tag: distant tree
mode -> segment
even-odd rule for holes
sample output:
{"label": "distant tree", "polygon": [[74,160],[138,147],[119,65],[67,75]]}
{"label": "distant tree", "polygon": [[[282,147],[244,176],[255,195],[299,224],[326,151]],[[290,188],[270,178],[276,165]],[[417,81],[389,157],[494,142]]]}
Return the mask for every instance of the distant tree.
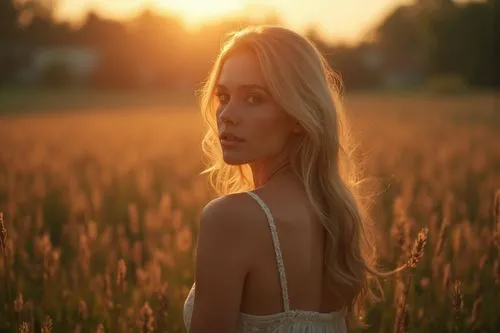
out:
{"label": "distant tree", "polygon": [[10,82],[14,79],[17,72],[24,62],[26,57],[22,56],[22,47],[19,45],[22,39],[23,35],[18,23],[19,13],[19,9],[15,6],[13,1],[9,0],[0,0],[0,86]]}
{"label": "distant tree", "polygon": [[69,37],[70,31],[69,25],[62,23],[56,22],[54,18],[54,14],[59,4],[59,0],[13,0],[18,13],[18,21],[23,33],[23,37],[29,44],[34,46],[38,45],[42,46],[67,43],[71,38]]}
{"label": "distant tree", "polygon": [[329,61],[334,70],[341,74],[341,77],[344,85],[344,89],[348,91],[373,88],[378,86],[380,80],[378,70],[370,67],[368,63],[365,59],[367,46],[362,44],[357,47],[353,47],[345,45],[340,44],[333,46],[328,56]]}
{"label": "distant tree", "polygon": [[14,6],[14,2],[11,0],[2,0],[0,3],[0,43],[5,43],[14,40],[19,37],[18,21],[19,13],[19,9]]}
{"label": "distant tree", "polygon": [[414,3],[414,7],[415,7],[421,10],[436,11],[441,11],[439,10],[454,8],[455,6],[454,1],[452,0],[415,0]]}
{"label": "distant tree", "polygon": [[417,8],[412,6],[400,6],[387,16],[376,29],[375,38],[380,48],[384,52],[387,69],[398,69],[412,67],[417,70],[422,70],[425,65],[425,54],[426,42],[421,23],[421,15]]}
{"label": "distant tree", "polygon": [[500,22],[499,11],[499,0],[475,1],[460,3],[450,0],[417,0],[412,6],[399,6],[380,23],[376,30],[376,38],[383,52],[390,67],[401,65],[421,66],[427,77],[458,75],[473,85],[484,86],[499,85],[498,45],[500,44],[498,22]]}
{"label": "distant tree", "polygon": [[102,48],[115,48],[119,47],[126,48],[126,44],[130,37],[126,27],[123,23],[115,20],[102,18],[95,12],[92,11],[88,12],[81,28],[73,35],[80,45],[91,46],[101,49]]}
{"label": "distant tree", "polygon": [[364,59],[366,46],[362,44],[357,47],[353,47],[341,44],[331,45],[324,40],[316,28],[311,26],[306,29],[305,35],[318,49],[332,67],[334,71],[340,74],[345,90],[351,90],[371,88],[377,85],[379,80],[377,71],[369,67]]}
{"label": "distant tree", "polygon": [[438,7],[424,9],[422,15],[427,34],[425,39],[428,64],[428,72],[434,75],[448,75],[454,73],[459,75],[469,83],[476,86],[491,86],[499,84],[499,76],[498,53],[495,57],[495,45],[500,44],[498,25],[495,32],[495,22],[499,23],[498,16],[499,6],[492,5],[494,1],[484,2],[472,1],[457,5],[449,1],[441,0]]}
{"label": "distant tree", "polygon": [[29,25],[32,20],[35,19],[50,21],[52,21],[54,13],[58,5],[58,0],[15,0],[15,4],[19,11],[19,18],[22,24]]}
{"label": "distant tree", "polygon": [[500,18],[498,14],[500,10],[500,6],[494,7],[490,4],[486,3],[469,3],[459,10],[455,19],[453,41],[456,46],[454,54],[449,55],[456,58],[457,69],[467,81],[475,85],[482,86],[500,86],[500,68],[498,48],[500,44]]}
{"label": "distant tree", "polygon": [[128,32],[127,28],[123,23],[114,20],[101,18],[96,12],[89,12],[79,30],[74,34],[77,41],[82,46],[91,48],[98,53],[100,58],[98,67],[91,80],[92,84],[99,88],[131,88],[135,86],[137,81],[137,72],[136,68],[140,61],[137,57],[137,51],[132,42],[132,35]]}
{"label": "distant tree", "polygon": [[150,9],[146,9],[128,24],[132,37],[130,41],[134,45],[133,49],[137,50],[137,58],[140,59],[141,67],[138,69],[141,71],[143,84],[148,86],[169,87],[176,85],[176,77],[182,76],[183,64],[183,54],[186,46],[184,42],[186,38],[186,32],[180,21],[176,18],[157,14]]}

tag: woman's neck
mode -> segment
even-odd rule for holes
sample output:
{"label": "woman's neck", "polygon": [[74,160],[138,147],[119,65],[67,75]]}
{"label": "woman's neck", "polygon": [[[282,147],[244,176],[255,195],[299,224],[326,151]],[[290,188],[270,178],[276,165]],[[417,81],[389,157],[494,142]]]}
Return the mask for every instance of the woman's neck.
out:
{"label": "woman's neck", "polygon": [[275,163],[263,164],[257,164],[251,165],[253,179],[255,188],[261,187],[267,183],[276,176],[281,173],[289,169],[290,167],[290,163],[287,159],[282,161],[279,161]]}

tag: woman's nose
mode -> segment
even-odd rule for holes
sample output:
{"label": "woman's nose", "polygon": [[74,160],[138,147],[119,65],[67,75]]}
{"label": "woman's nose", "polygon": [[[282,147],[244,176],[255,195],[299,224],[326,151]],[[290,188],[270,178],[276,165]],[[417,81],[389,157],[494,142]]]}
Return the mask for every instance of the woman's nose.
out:
{"label": "woman's nose", "polygon": [[220,111],[219,118],[222,123],[236,124],[239,123],[239,118],[235,111],[236,111],[233,104],[232,106],[230,102]]}

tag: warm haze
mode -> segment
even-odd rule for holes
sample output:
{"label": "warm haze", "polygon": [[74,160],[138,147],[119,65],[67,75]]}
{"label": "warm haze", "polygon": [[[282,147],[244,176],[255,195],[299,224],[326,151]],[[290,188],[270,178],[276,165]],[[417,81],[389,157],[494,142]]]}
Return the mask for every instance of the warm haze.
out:
{"label": "warm haze", "polygon": [[264,12],[264,8],[275,10],[287,25],[300,30],[313,25],[327,39],[332,41],[341,40],[348,42],[355,42],[387,13],[400,4],[411,3],[410,0],[316,0],[301,1],[279,0],[132,0],[60,0],[57,16],[62,19],[80,20],[84,17],[87,10],[93,9],[108,17],[120,18],[133,16],[145,7],[154,8],[162,13],[169,12],[178,16],[191,28],[195,28],[199,23],[223,17],[242,15],[258,15]]}

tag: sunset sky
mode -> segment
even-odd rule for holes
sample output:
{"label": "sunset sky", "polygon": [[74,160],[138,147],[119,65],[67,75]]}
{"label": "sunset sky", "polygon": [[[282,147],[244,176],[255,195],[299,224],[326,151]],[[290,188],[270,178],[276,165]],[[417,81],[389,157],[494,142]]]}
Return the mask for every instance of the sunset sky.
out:
{"label": "sunset sky", "polygon": [[107,17],[121,18],[133,16],[144,7],[152,7],[161,12],[172,12],[181,17],[188,27],[194,28],[201,22],[226,16],[252,12],[260,13],[259,8],[263,6],[273,8],[284,19],[285,23],[293,28],[301,30],[308,25],[314,25],[328,40],[337,40],[341,39],[347,42],[354,42],[376,22],[397,5],[411,3],[411,0],[59,0],[58,17],[78,21],[82,19],[88,9],[94,9]]}

